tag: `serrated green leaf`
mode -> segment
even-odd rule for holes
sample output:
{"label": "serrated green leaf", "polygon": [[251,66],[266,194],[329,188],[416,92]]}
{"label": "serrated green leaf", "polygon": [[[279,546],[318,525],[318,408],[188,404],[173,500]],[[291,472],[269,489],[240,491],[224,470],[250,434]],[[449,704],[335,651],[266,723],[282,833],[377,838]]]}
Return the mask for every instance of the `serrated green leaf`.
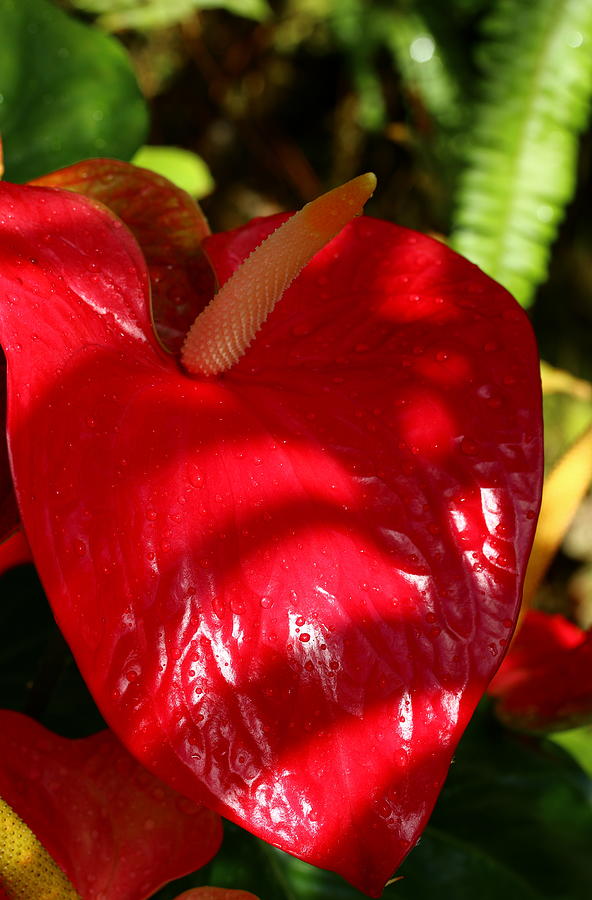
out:
{"label": "serrated green leaf", "polygon": [[0,128],[3,138],[7,179],[15,181],[24,181],[88,157],[107,155],[128,160],[143,140],[147,125],[146,107],[125,52],[117,42],[96,30],[72,19],[46,0],[3,0],[0,9]]}
{"label": "serrated green leaf", "polygon": [[536,287],[546,276],[549,249],[575,185],[578,136],[587,122],[592,90],[592,4],[587,0],[498,0],[484,24],[482,98],[474,111],[473,125],[464,136],[465,168],[460,180],[451,244],[508,288],[525,307],[531,303]]}
{"label": "serrated green leaf", "polygon": [[207,165],[203,159],[196,154],[180,148],[164,146],[144,145],[135,155],[131,161],[134,165],[148,169],[163,176],[198,200],[210,193],[214,187],[214,181]]}

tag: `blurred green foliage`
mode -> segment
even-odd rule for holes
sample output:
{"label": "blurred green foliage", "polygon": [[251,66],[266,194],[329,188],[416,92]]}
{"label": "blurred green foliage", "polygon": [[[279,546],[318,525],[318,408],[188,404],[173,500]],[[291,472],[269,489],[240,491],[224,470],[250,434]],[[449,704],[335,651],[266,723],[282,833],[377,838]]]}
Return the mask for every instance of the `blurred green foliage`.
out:
{"label": "blurred green foliage", "polygon": [[225,9],[238,15],[257,20],[264,20],[270,13],[266,0],[68,0],[71,6],[86,12],[100,15],[99,23],[108,30],[115,31],[131,28],[151,28],[164,27],[185,19],[197,10],[212,9]]}
{"label": "blurred green foliage", "polygon": [[523,305],[531,305],[536,286],[546,278],[550,245],[557,232],[557,226],[575,189],[578,136],[587,123],[592,85],[592,4],[584,0],[540,0],[527,4],[520,0],[498,0],[482,24],[483,39],[477,49],[482,73],[480,96],[474,110],[472,123],[466,132],[466,150],[454,217],[453,246],[506,286]]}
{"label": "blurred green foliage", "polygon": [[128,159],[143,140],[147,126],[147,110],[126,54],[118,43],[94,29],[73,20],[46,0],[2,0],[0,7],[0,127],[3,138],[7,177],[15,181],[24,181],[90,156],[109,155]]}

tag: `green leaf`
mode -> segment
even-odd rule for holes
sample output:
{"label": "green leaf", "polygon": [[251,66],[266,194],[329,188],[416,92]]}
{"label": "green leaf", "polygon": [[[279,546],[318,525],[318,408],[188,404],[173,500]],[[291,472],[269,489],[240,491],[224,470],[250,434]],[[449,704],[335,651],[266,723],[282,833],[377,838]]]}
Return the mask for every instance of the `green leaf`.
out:
{"label": "green leaf", "polygon": [[507,287],[525,307],[531,303],[536,287],[546,276],[549,249],[575,185],[578,137],[587,122],[592,86],[592,3],[580,0],[499,0],[486,20],[484,30],[482,98],[474,111],[473,125],[463,136],[467,164],[460,181],[451,245]]}
{"label": "green leaf", "polygon": [[87,12],[100,15],[99,23],[108,30],[115,31],[126,29],[146,29],[167,27],[188,18],[197,10],[212,9],[224,9],[239,16],[261,21],[271,16],[271,11],[266,0],[70,0],[70,5]]}
{"label": "green leaf", "polygon": [[588,726],[555,733],[548,736],[551,741],[561,747],[570,754],[587,773],[592,779],[592,726]]}
{"label": "green leaf", "polygon": [[24,181],[87,157],[108,155],[128,160],[143,140],[147,125],[146,107],[125,52],[117,42],[96,30],[74,20],[45,0],[3,0],[0,11],[0,127],[3,137],[7,178],[14,181]]}
{"label": "green leaf", "polygon": [[214,181],[207,165],[201,157],[189,151],[175,147],[146,145],[139,149],[131,161],[134,165],[145,168],[165,177],[178,187],[184,190],[195,199],[201,199],[212,191],[214,187]]}
{"label": "green leaf", "polygon": [[592,876],[588,860],[592,837],[592,782],[570,757],[544,740],[520,737],[502,729],[491,716],[489,706],[484,704],[478,711],[461,743],[447,782],[430,822],[430,826],[481,853],[525,881],[535,895],[556,900],[584,900],[592,894]]}

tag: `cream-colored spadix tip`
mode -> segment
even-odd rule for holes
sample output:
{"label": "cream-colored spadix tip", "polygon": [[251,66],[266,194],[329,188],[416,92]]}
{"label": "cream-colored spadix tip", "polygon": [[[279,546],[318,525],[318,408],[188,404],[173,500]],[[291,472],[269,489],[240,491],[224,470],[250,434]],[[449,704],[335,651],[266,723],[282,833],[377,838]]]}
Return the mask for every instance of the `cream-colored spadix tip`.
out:
{"label": "cream-colored spadix tip", "polygon": [[301,216],[310,228],[331,237],[351,219],[362,212],[364,206],[375,190],[377,182],[376,176],[371,172],[357,177],[313,200],[302,209]]}
{"label": "cream-colored spadix tip", "polygon": [[196,375],[214,375],[227,371],[244,355],[260,328],[292,282],[316,254],[359,214],[376,187],[376,177],[372,172],[357,177],[310,202],[267,237],[237,269],[195,321],[186,338],[181,355],[182,363],[189,372]]}

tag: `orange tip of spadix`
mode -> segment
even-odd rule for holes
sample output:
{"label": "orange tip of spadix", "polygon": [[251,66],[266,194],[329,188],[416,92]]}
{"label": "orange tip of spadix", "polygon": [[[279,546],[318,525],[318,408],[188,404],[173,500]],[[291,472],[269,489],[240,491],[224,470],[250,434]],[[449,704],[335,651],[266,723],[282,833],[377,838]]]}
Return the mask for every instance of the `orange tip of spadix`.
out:
{"label": "orange tip of spadix", "polygon": [[338,187],[331,190],[307,204],[301,211],[302,219],[311,230],[325,235],[327,240],[340,230],[348,221],[362,212],[365,204],[372,195],[378,182],[374,173],[366,173],[355,178]]}

